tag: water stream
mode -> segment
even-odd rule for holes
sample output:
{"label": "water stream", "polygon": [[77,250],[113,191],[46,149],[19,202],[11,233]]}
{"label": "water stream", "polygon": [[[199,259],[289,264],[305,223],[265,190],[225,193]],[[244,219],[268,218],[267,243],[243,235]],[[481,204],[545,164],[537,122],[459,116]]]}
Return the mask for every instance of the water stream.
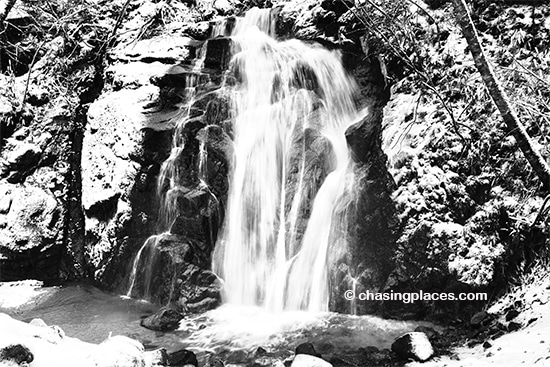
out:
{"label": "water stream", "polygon": [[228,303],[240,305],[259,305],[275,311],[290,310],[327,311],[329,296],[327,273],[327,253],[330,242],[334,241],[332,227],[338,204],[344,194],[350,163],[344,132],[359,114],[353,100],[358,88],[342,67],[340,55],[318,46],[296,40],[278,41],[272,37],[274,25],[269,16],[269,11],[254,9],[238,20],[232,34],[233,44],[233,56],[231,66],[243,81],[232,90],[235,138],[235,154],[226,220],[222,234],[215,251],[213,269],[225,282],[225,296]]}
{"label": "water stream", "polygon": [[[354,178],[344,132],[360,115],[354,100],[358,86],[343,68],[340,54],[317,45],[294,40],[277,41],[274,37],[275,25],[269,11],[255,8],[250,10],[230,28],[225,20],[213,26],[213,38],[229,37],[231,41],[231,60],[219,93],[224,93],[230,101],[233,144],[228,201],[224,224],[214,250],[212,269],[224,282],[224,301],[234,305],[260,306],[272,311],[301,310],[313,312],[328,311],[329,295],[328,267],[329,249],[332,245],[345,246],[345,205],[353,191],[348,189]],[[196,94],[197,80],[190,79],[187,86],[188,102],[176,127],[170,157],[163,163],[158,180],[158,198],[160,205],[158,231],[169,233],[178,213],[177,199],[183,189],[181,168],[177,165],[186,143],[181,133],[187,124],[195,118],[189,109],[194,100],[203,97]],[[128,282],[127,296],[149,297],[148,271],[140,269],[152,265],[159,236],[155,235],[148,239],[137,253]],[[197,169],[199,182],[206,187],[208,151],[203,138],[199,145]],[[192,70],[199,72],[208,51],[204,45]]]}
{"label": "water stream", "polygon": [[394,338],[405,332],[412,331],[419,325],[428,325],[428,323],[386,320],[371,316],[357,316],[332,313],[315,313],[303,311],[287,311],[275,314],[257,306],[244,306],[224,305],[217,309],[201,314],[191,315],[182,320],[179,330],[165,333],[149,330],[140,326],[140,320],[156,311],[159,307],[146,301],[106,293],[86,284],[77,283],[59,287],[38,288],[32,291],[26,291],[20,302],[9,302],[16,299],[11,292],[17,289],[5,284],[0,287],[0,311],[29,323],[34,318],[41,318],[48,325],[57,325],[69,336],[91,343],[102,343],[110,334],[128,336],[141,342],[148,351],[163,346],[169,353],[185,348],[196,352],[201,366],[205,365],[210,355],[214,354],[241,366],[251,365],[255,358],[255,352],[259,346],[282,361],[291,355],[298,344],[306,342],[313,343],[322,355],[329,358],[331,354],[344,353],[368,346],[387,349]]}

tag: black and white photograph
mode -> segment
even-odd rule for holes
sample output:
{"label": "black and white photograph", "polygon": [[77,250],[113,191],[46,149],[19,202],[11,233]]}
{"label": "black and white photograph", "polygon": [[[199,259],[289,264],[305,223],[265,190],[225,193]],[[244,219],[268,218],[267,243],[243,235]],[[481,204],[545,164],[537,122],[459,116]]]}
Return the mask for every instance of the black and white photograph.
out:
{"label": "black and white photograph", "polygon": [[550,0],[0,0],[0,367],[550,367]]}

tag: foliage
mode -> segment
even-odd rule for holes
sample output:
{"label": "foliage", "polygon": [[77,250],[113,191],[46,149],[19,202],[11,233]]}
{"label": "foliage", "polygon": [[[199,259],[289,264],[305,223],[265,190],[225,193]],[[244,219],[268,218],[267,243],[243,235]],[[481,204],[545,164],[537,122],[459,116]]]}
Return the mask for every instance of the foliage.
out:
{"label": "foliage", "polygon": [[[463,171],[478,174],[484,171],[502,170],[495,183],[514,189],[514,177],[520,177],[525,182],[515,189],[531,191],[530,187],[537,187],[536,181],[520,155],[513,148],[514,142],[509,140],[508,133],[502,132],[500,119],[494,114],[495,108],[468,53],[467,46],[454,23],[453,10],[442,1],[432,4],[432,9],[425,8],[424,2],[414,0],[386,1],[364,0],[349,10],[349,14],[360,20],[365,52],[381,54],[388,80],[404,93],[420,91],[422,103],[429,103],[427,99],[430,94],[444,109],[462,148],[459,158]],[[477,29],[485,31],[482,35],[485,49],[496,68],[497,74],[526,127],[529,134],[534,137],[543,156],[550,158],[550,80],[546,76],[550,67],[549,28],[545,21],[550,12],[549,6],[534,7],[507,7],[502,4],[480,0],[475,0],[472,5]]]}

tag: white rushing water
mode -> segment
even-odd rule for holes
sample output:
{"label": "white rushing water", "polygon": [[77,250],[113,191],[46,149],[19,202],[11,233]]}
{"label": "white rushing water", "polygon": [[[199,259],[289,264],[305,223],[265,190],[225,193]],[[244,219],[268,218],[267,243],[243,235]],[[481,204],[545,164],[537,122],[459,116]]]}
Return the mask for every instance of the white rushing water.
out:
{"label": "white rushing water", "polygon": [[[259,305],[275,311],[288,310],[327,311],[328,307],[327,251],[334,238],[333,225],[335,210],[342,199],[350,169],[350,160],[344,133],[347,127],[354,122],[358,112],[353,100],[356,85],[342,67],[340,55],[319,46],[293,40],[279,42],[272,38],[274,26],[266,10],[253,9],[237,21],[233,34],[233,55],[231,67],[241,82],[232,91],[234,114],[234,158],[228,206],[223,232],[216,246],[212,268],[224,280],[225,296],[227,303],[245,305]],[[319,166],[330,167],[320,187]]]}
{"label": "white rushing water", "polygon": [[[237,19],[231,33],[227,21],[222,21],[213,27],[213,37],[232,37],[231,60],[226,80],[218,92],[228,97],[232,104],[233,156],[231,160],[230,186],[225,221],[213,253],[213,271],[224,280],[224,300],[230,304],[262,307],[271,311],[295,310],[308,311],[327,311],[329,302],[328,251],[333,246],[345,246],[345,210],[353,178],[345,131],[359,115],[353,99],[358,87],[343,69],[340,54],[317,45],[294,40],[278,41],[273,38],[275,26],[269,11],[255,8],[248,11],[245,17]],[[182,109],[182,117],[176,127],[170,156],[163,164],[158,178],[159,232],[169,232],[178,215],[177,199],[183,189],[181,168],[177,165],[186,143],[182,137],[183,129],[192,118],[189,109],[197,96],[194,88],[199,81],[190,76],[187,82],[188,90],[187,107]],[[160,236],[152,236],[143,245],[134,259],[127,296],[147,296],[150,292],[147,277],[150,272],[139,268],[150,266]],[[206,140],[199,139],[197,170],[199,182],[208,189],[206,181],[208,153]],[[200,73],[207,50],[206,44],[200,51],[193,72]]]}

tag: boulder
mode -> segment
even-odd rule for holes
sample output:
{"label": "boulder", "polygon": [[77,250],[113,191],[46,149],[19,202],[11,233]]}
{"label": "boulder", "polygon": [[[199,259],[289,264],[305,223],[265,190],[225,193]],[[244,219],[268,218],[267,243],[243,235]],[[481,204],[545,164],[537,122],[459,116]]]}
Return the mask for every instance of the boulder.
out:
{"label": "boulder", "polygon": [[128,367],[147,366],[145,356],[143,345],[139,342],[125,336],[116,335],[109,338],[99,345],[100,348],[95,356],[95,361],[98,366],[109,366]]}
{"label": "boulder", "polygon": [[510,321],[514,319],[518,316],[520,315],[520,311],[514,308],[512,309],[510,309],[506,314],[505,319],[506,321]]}
{"label": "boulder", "polygon": [[34,318],[28,323],[31,325],[41,327],[48,327],[48,326],[42,319],[38,318]]}
{"label": "boulder", "polygon": [[297,354],[292,362],[291,367],[332,367],[332,364],[318,357],[306,354]]}
{"label": "boulder", "polygon": [[49,279],[55,279],[58,275],[59,264],[61,260],[60,256],[63,219],[61,215],[62,209],[56,198],[46,191],[36,186],[26,186],[6,184],[0,184],[0,197],[4,197],[0,202],[0,265],[3,281],[31,278],[44,280]]}
{"label": "boulder", "polygon": [[180,31],[181,33],[189,36],[197,40],[206,40],[210,34],[211,26],[208,22],[204,21],[202,22],[190,23],[186,23],[182,24]]}
{"label": "boulder", "polygon": [[485,311],[481,311],[476,313],[471,317],[470,321],[470,325],[476,327],[481,325],[489,316],[489,314]]}
{"label": "boulder", "polygon": [[195,241],[189,240],[184,236],[165,233],[161,235],[151,237],[147,242],[152,242],[148,248],[141,251],[132,293],[133,297],[143,297],[157,303],[164,304],[175,304],[177,309],[187,312],[200,312],[216,307],[220,301],[221,282],[216,275],[206,269],[208,263],[203,251]]}
{"label": "boulder", "polygon": [[182,281],[179,286],[179,291],[180,297],[178,302],[186,311],[194,313],[201,312],[214,308],[220,305],[221,299],[220,293],[222,288],[221,280],[212,272],[193,265],[190,265],[185,268],[184,272],[180,274]]}
{"label": "boulder", "polygon": [[145,355],[146,365],[149,366],[153,367],[160,366],[165,366],[169,365],[168,355],[165,349],[164,348],[160,348],[155,350],[150,351],[146,351],[144,355]]}
{"label": "boulder", "polygon": [[414,359],[412,360],[423,362],[429,359],[434,353],[433,348],[426,334],[422,332],[411,332],[401,336],[394,341],[390,349],[403,359]]}
{"label": "boulder", "polygon": [[297,355],[301,354],[314,356],[320,358],[321,358],[321,355],[317,352],[316,351],[314,347],[311,343],[302,343],[296,347],[295,354]]}
{"label": "boulder", "polygon": [[[149,353],[145,352],[143,345],[137,341],[124,336],[111,336],[99,345],[85,342],[70,337],[60,338],[52,338],[53,331],[42,322],[36,321],[32,324],[16,320],[5,314],[0,313],[0,366],[31,366],[35,365],[45,366],[68,367],[78,366],[87,367],[151,367],[160,365],[158,356],[159,352],[155,351]],[[56,333],[63,333],[59,328]]]}
{"label": "boulder", "polygon": [[34,356],[28,348],[23,345],[19,344],[13,344],[0,349],[0,361],[10,361],[14,362],[18,364],[26,363],[30,363],[34,360]]}
{"label": "boulder", "polygon": [[32,85],[34,86],[29,87],[27,98],[28,103],[34,106],[40,106],[44,105],[50,101],[50,96],[47,90],[46,89],[36,85]]}
{"label": "boulder", "polygon": [[198,367],[198,361],[196,356],[194,352],[184,349],[168,354],[168,361],[170,366],[193,366]]}
{"label": "boulder", "polygon": [[177,329],[180,321],[183,317],[183,315],[175,310],[169,308],[163,307],[158,311],[154,314],[146,318],[141,321],[141,326],[152,330],[159,331],[171,331]]}
{"label": "boulder", "polygon": [[228,0],[215,0],[213,3],[213,8],[221,15],[227,15],[231,14],[233,10],[232,6]]}
{"label": "boulder", "polygon": [[40,158],[41,151],[39,147],[34,144],[30,143],[20,143],[15,145],[12,149],[7,155],[6,159],[11,170],[16,170],[27,169],[32,166],[36,164]]}

